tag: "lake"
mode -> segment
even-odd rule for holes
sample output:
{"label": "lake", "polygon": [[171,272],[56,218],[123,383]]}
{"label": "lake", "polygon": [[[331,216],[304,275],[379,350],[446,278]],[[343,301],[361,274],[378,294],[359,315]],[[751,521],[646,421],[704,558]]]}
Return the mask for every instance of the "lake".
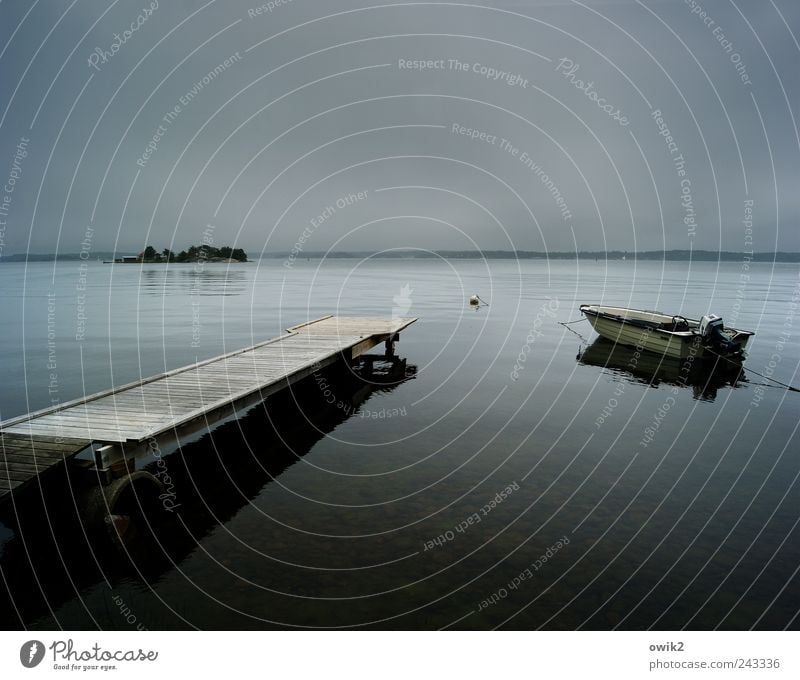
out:
{"label": "lake", "polygon": [[[188,440],[161,462],[169,469],[179,508],[144,548],[125,551],[97,544],[74,517],[73,497],[57,484],[31,490],[31,501],[0,517],[0,615],[2,628],[130,629],[135,627],[224,629],[298,627],[514,629],[776,629],[800,627],[800,487],[800,397],[746,369],[798,386],[800,319],[798,265],[619,261],[365,260],[270,260],[238,265],[115,265],[69,262],[0,265],[2,419],[221,354],[277,335],[289,326],[328,314],[419,317],[397,343],[397,352],[417,371],[399,384],[367,389],[343,374],[328,376],[349,409],[331,408],[310,383]],[[731,325],[755,331],[741,377],[726,371],[721,379],[680,382],[662,370],[655,379],[613,363],[587,322],[559,325],[579,318],[581,302],[654,309],[695,318],[712,311]],[[475,293],[489,304],[475,309],[466,302]]]}

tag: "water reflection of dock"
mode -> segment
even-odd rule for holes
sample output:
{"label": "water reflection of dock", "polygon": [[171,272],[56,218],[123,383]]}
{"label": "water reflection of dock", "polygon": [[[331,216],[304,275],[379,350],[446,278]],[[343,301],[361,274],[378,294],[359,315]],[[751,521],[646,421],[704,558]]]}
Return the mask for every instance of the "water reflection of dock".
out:
{"label": "water reflection of dock", "polygon": [[[351,417],[356,417],[374,395],[390,392],[415,374],[415,368],[396,356],[363,355],[353,362],[338,362],[291,386],[291,397],[280,391],[236,419],[231,419],[142,461],[139,471],[161,478],[174,498],[174,512],[148,506],[144,499],[131,495],[119,499],[112,522],[89,529],[74,501],[81,498],[91,478],[63,465],[42,479],[41,493],[25,493],[3,508],[8,538],[0,532],[0,572],[7,578],[5,587],[0,588],[0,629],[18,629],[32,624],[75,597],[76,590],[85,594],[131,581],[153,583],[197,549],[198,541],[235,516],[287,469],[302,459],[321,439]],[[125,626],[124,620],[98,607],[91,613],[93,624],[105,629]],[[333,402],[318,386],[322,380],[335,395]],[[118,540],[108,541],[109,532],[113,532]]]}
{"label": "water reflection of dock", "polygon": [[619,376],[631,382],[643,383],[655,387],[662,383],[691,388],[695,398],[712,402],[716,397],[717,390],[725,386],[736,387],[738,383],[745,381],[741,360],[722,357],[697,357],[693,359],[671,357],[645,350],[639,350],[599,337],[580,354],[577,359],[580,363],[609,369]]}

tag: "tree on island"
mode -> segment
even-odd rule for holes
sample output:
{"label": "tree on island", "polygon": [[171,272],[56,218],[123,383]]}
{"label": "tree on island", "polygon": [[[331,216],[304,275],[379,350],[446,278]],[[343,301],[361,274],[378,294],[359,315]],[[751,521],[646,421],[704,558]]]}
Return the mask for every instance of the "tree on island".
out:
{"label": "tree on island", "polygon": [[138,254],[138,261],[146,263],[154,263],[165,262],[170,263],[177,262],[181,263],[188,262],[225,262],[229,261],[238,262],[248,262],[248,256],[242,248],[234,248],[227,246],[216,248],[206,244],[198,246],[192,245],[186,250],[180,251],[177,255],[167,247],[160,253],[153,247],[148,245],[144,250]]}
{"label": "tree on island", "polygon": [[155,260],[158,256],[158,252],[152,246],[148,245],[142,253],[140,253],[140,257],[144,260]]}

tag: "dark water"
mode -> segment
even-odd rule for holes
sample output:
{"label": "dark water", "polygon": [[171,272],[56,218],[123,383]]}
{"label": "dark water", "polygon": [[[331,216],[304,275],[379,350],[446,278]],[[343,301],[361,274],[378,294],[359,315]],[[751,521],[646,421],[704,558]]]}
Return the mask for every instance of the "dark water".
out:
{"label": "dark water", "polygon": [[[414,379],[375,389],[336,372],[325,377],[346,407],[328,405],[312,381],[198,437],[165,458],[180,508],[154,525],[154,535],[121,551],[82,529],[65,479],[52,478],[42,501],[35,490],[19,508],[5,511],[0,527],[0,616],[4,628],[268,628],[279,627],[480,628],[799,628],[800,394],[760,385],[760,376],[732,371],[683,383],[658,365],[653,374],[628,372],[601,344],[591,346],[556,322],[577,319],[579,303],[600,302],[696,316],[712,310],[734,326],[757,331],[745,367],[797,385],[800,360],[797,265],[751,266],[745,281],[739,264],[600,262],[359,261],[297,262],[288,270],[277,260],[238,266],[169,267],[87,265],[85,301],[78,263],[1,265],[3,418],[162,371],[274,336],[288,326],[329,313],[420,317],[398,342],[397,351],[418,369]],[[474,311],[465,302],[473,292],[491,304]],[[571,326],[591,342],[595,336],[585,322]]]}

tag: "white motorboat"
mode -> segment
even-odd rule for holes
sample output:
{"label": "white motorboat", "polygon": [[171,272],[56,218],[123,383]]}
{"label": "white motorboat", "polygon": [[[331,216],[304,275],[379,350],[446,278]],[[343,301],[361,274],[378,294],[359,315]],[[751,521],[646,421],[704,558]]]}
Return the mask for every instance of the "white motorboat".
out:
{"label": "white motorboat", "polygon": [[581,305],[580,309],[599,335],[614,342],[672,357],[680,358],[710,354],[729,356],[741,355],[754,332],[725,327],[721,318],[713,314],[704,315],[698,320],[652,311],[600,305]]}

